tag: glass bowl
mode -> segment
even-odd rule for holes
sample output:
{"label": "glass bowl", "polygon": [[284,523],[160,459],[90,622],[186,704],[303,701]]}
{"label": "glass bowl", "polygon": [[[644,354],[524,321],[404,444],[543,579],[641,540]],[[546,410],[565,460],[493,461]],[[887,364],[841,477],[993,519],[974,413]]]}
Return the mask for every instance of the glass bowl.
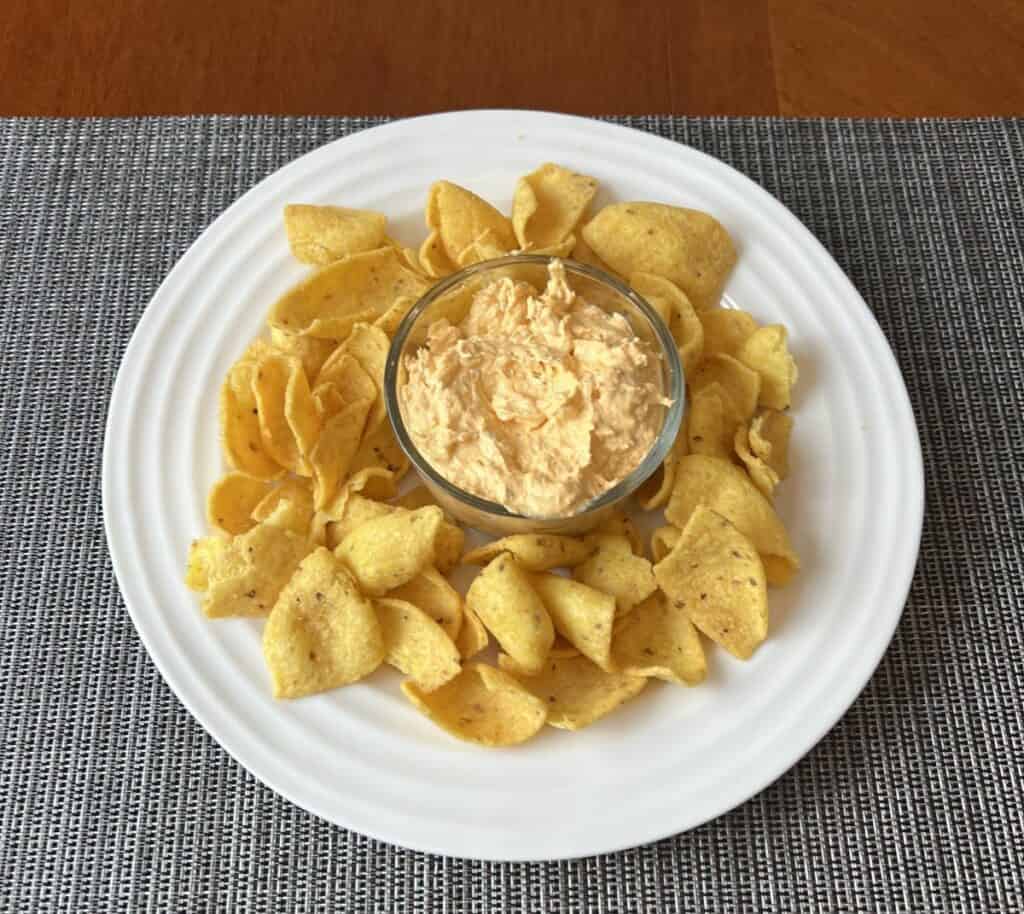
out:
{"label": "glass bowl", "polygon": [[569,515],[539,517],[523,515],[453,485],[417,448],[406,429],[398,394],[399,383],[404,380],[404,357],[424,344],[429,326],[443,317],[456,324],[462,320],[477,290],[504,276],[527,282],[542,290],[546,284],[549,265],[555,258],[545,255],[519,254],[482,262],[459,271],[434,285],[406,315],[394,336],[387,359],[384,378],[385,405],[398,442],[427,487],[442,508],[467,525],[497,535],[520,533],[582,533],[596,526],[654,473],[671,449],[682,422],[685,400],[685,381],[675,342],[664,322],[646,301],[620,280],[592,266],[561,258],[569,286],[587,301],[608,311],[622,313],[639,337],[649,342],[662,355],[663,389],[673,404],[666,408],[661,431],[644,459],[627,477]]}

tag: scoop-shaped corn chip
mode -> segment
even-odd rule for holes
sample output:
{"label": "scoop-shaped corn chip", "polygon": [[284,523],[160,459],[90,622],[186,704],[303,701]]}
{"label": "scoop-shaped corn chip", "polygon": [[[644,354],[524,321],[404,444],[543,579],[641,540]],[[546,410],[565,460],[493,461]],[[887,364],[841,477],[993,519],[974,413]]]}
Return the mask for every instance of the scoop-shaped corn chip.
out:
{"label": "scoop-shaped corn chip", "polygon": [[622,508],[617,508],[612,511],[594,528],[593,533],[625,537],[629,542],[633,553],[639,556],[644,555],[644,545],[643,540],[634,522]]}
{"label": "scoop-shaped corn chip", "polygon": [[616,602],[614,597],[574,580],[554,574],[542,573],[530,575],[530,582],[544,604],[558,633],[575,648],[603,669],[611,669],[610,655],[613,627],[616,611]]}
{"label": "scoop-shaped corn chip", "polygon": [[205,591],[209,585],[209,574],[212,567],[223,563],[230,550],[230,540],[220,536],[210,536],[192,541],[189,552],[185,580],[186,586],[195,591]]}
{"label": "scoop-shaped corn chip", "polygon": [[745,341],[737,354],[738,360],[761,376],[761,386],[759,402],[762,406],[782,411],[790,406],[792,389],[798,378],[797,366],[788,349],[786,328],[781,325],[769,325],[759,329]]}
{"label": "scoop-shaped corn chip", "polygon": [[396,299],[384,313],[374,321],[374,325],[380,328],[390,339],[394,336],[404,318],[417,302],[416,298],[405,296]]}
{"label": "scoop-shaped corn chip", "polygon": [[518,181],[513,197],[512,224],[519,247],[524,250],[542,249],[558,245],[574,233],[597,191],[598,183],[594,178],[573,172],[557,164],[546,163]]}
{"label": "scoop-shaped corn chip", "polygon": [[352,683],[372,673],[382,661],[385,651],[381,630],[373,606],[358,590],[347,570],[328,550],[320,548],[304,559],[278,597],[263,632],[264,657],[271,676],[274,696],[280,699],[298,698]]}
{"label": "scoop-shaped corn chip", "polygon": [[595,544],[596,550],[587,560],[574,569],[573,575],[575,579],[615,598],[619,615],[626,613],[649,596],[657,587],[653,574],[651,564],[647,559],[633,554],[631,544],[625,536],[598,535],[589,536],[587,540]]}
{"label": "scoop-shaped corn chip", "polygon": [[321,206],[301,204],[285,205],[284,218],[286,231],[293,256],[304,264],[325,265],[350,255],[381,248],[385,241],[386,218],[380,213],[333,206]]}
{"label": "scoop-shaped corn chip", "polygon": [[456,264],[460,269],[487,260],[499,258],[509,253],[510,249],[503,246],[493,229],[487,229],[476,239],[460,252],[456,260]]}
{"label": "scoop-shaped corn chip", "polygon": [[694,375],[690,389],[692,396],[714,383],[720,384],[730,399],[738,421],[746,422],[754,415],[761,390],[761,380],[759,375],[731,356],[716,353],[704,359]]}
{"label": "scoop-shaped corn chip", "polygon": [[719,302],[727,277],[737,258],[732,241],[724,227],[709,214],[695,210],[649,202],[627,202],[606,206],[582,229],[583,236],[589,246],[618,273],[629,277],[638,272],[651,273],[669,279],[682,289],[698,311],[715,307]]}
{"label": "scoop-shaped corn chip", "polygon": [[467,607],[463,608],[463,623],[456,641],[457,646],[463,659],[469,659],[486,648],[489,642],[488,632],[476,614]]}
{"label": "scoop-shaped corn chip", "polygon": [[445,253],[449,262],[458,263],[459,255],[490,230],[489,243],[507,252],[516,248],[516,241],[511,222],[489,203],[467,189],[447,181],[438,181],[431,186],[426,207],[426,222],[428,227],[438,233]]}
{"label": "scoop-shaped corn chip", "polygon": [[[324,419],[340,410],[341,406],[361,400],[374,401],[378,393],[378,386],[362,367],[352,354],[339,347],[321,369],[313,389],[314,399],[323,398],[320,411]],[[337,398],[326,399],[325,390],[337,392]]]}
{"label": "scoop-shaped corn chip", "polygon": [[351,368],[345,364],[343,372],[341,363],[346,361],[345,356],[351,356],[374,385],[374,401],[367,423],[367,432],[375,431],[381,423],[386,421],[386,412],[382,393],[384,372],[390,341],[383,329],[365,322],[357,322],[349,334],[322,368],[320,381],[350,374]]}
{"label": "scoop-shaped corn chip", "polygon": [[607,715],[643,690],[647,683],[646,678],[619,673],[608,673],[583,656],[561,659],[550,658],[538,675],[528,675],[503,655],[499,660],[500,665],[541,701],[547,704],[547,723],[560,729],[579,730]]}
{"label": "scoop-shaped corn chip", "polygon": [[673,609],[684,611],[698,629],[739,659],[748,659],[767,634],[768,616],[765,571],[753,543],[721,515],[703,506],[698,506],[694,511],[676,546],[668,556],[655,566],[655,574]]}
{"label": "scoop-shaped corn chip", "polygon": [[412,682],[403,682],[402,689],[412,703],[439,726],[457,738],[488,747],[512,746],[532,738],[542,727],[546,718],[546,705],[526,689],[513,677],[485,664],[475,663],[466,666],[459,675],[433,692],[425,693]]}
{"label": "scoop-shaped corn chip", "polygon": [[307,459],[320,434],[321,420],[300,360],[272,351],[257,361],[253,385],[259,416],[260,429],[264,448],[278,464],[300,475],[310,475]]}
{"label": "scoop-shaped corn chip", "polygon": [[207,519],[211,526],[232,535],[244,533],[256,524],[252,516],[253,510],[267,494],[270,489],[268,482],[236,471],[225,474],[210,490],[207,501]]}
{"label": "scoop-shaped corn chip", "polygon": [[343,407],[341,411],[324,421],[320,435],[309,456],[314,488],[314,505],[319,510],[326,510],[337,497],[350,470],[359,447],[363,431],[371,406],[371,400],[358,400]]}
{"label": "scoop-shaped corn chip", "polygon": [[690,300],[680,288],[668,279],[654,274],[640,272],[630,276],[630,284],[659,314],[669,329],[677,346],[687,381],[693,376],[700,362],[704,346],[704,333],[703,326]]}
{"label": "scoop-shaped corn chip", "polygon": [[781,481],[789,475],[789,442],[793,424],[792,416],[769,408],[757,416],[750,422],[749,442],[752,452],[766,462],[778,476]]}
{"label": "scoop-shaped corn chip", "polygon": [[433,230],[422,244],[418,252],[418,259],[423,270],[432,278],[441,278],[455,271],[455,266],[449,258],[447,254],[439,231]]}
{"label": "scoop-shaped corn chip", "polygon": [[551,619],[541,599],[533,588],[527,575],[510,554],[502,553],[483,569],[474,579],[466,595],[466,607],[474,612],[507,653],[525,670],[533,672],[541,669],[554,640],[554,630]]}
{"label": "scoop-shaped corn chip", "polygon": [[379,620],[385,648],[385,662],[407,675],[423,693],[433,691],[459,674],[461,670],[461,658],[455,644],[445,631],[421,609],[405,600],[391,598],[379,598],[372,601]]}
{"label": "scoop-shaped corn chip", "polygon": [[630,675],[656,678],[681,684],[696,685],[706,677],[706,662],[699,636],[686,612],[671,606],[663,591],[659,589],[622,620],[615,633],[612,649],[613,662],[618,670]]}
{"label": "scoop-shaped corn chip", "polygon": [[349,567],[364,593],[373,596],[379,596],[406,583],[434,563],[435,542],[444,515],[437,507],[425,507],[412,512],[394,511],[361,524],[344,538],[334,552]]}
{"label": "scoop-shaped corn chip", "polygon": [[308,535],[313,520],[314,510],[311,480],[302,478],[292,478],[284,481],[274,489],[265,495],[252,511],[252,518],[257,521],[270,523],[285,527],[300,535]]}
{"label": "scoop-shaped corn chip", "polygon": [[271,326],[284,331],[331,339],[344,339],[357,321],[373,321],[385,312],[395,299],[403,296],[417,298],[427,289],[427,281],[407,267],[392,247],[383,247],[351,256],[328,265],[284,294],[272,307],[268,320]]}
{"label": "scoop-shaped corn chip", "polygon": [[681,534],[681,530],[673,525],[667,525],[657,528],[651,535],[651,553],[655,564],[659,562],[674,548]]}
{"label": "scoop-shaped corn chip", "polygon": [[507,552],[514,557],[520,567],[529,571],[543,571],[557,567],[569,567],[579,564],[593,551],[593,547],[581,540],[573,537],[550,534],[515,534],[491,541],[468,552],[462,558],[462,564],[485,565],[502,552]]}
{"label": "scoop-shaped corn chip", "polygon": [[766,497],[771,498],[780,480],[778,475],[763,459],[752,453],[749,438],[749,426],[743,425],[736,429],[734,440],[735,451],[743,463],[751,480],[755,485]]}
{"label": "scoop-shaped corn chip", "polygon": [[232,539],[225,548],[205,546],[206,592],[202,601],[202,610],[210,618],[263,616],[270,612],[280,592],[311,547],[308,538],[278,525],[265,522]]}
{"label": "scoop-shaped corn chip", "polygon": [[[385,419],[375,427],[371,427],[372,415],[367,421],[363,438],[350,466],[350,472],[354,474],[366,468],[375,468],[387,470],[392,476],[393,481],[397,484],[409,469],[409,461],[396,440],[392,427]],[[391,497],[392,493],[381,497]]]}
{"label": "scoop-shaped corn chip", "polygon": [[687,411],[672,448],[659,469],[636,492],[637,501],[644,510],[653,510],[661,507],[668,501],[674,487],[676,466],[680,458],[689,452],[688,430],[689,420]]}
{"label": "scoop-shaped corn chip", "polygon": [[253,385],[257,370],[255,363],[249,358],[243,357],[229,372],[221,391],[220,407],[221,438],[224,455],[230,466],[253,477],[260,479],[274,479],[286,471],[266,450],[261,433],[259,411]]}
{"label": "scoop-shaped corn chip", "polygon": [[687,423],[688,445],[690,453],[711,456],[727,460],[732,458],[735,433],[740,421],[731,399],[721,384],[714,382],[705,386],[693,395]]}
{"label": "scoop-shaped corn chip", "polygon": [[587,243],[583,236],[582,229],[575,234],[576,241],[571,253],[571,258],[577,261],[604,271],[613,276],[617,275],[615,270],[602,260],[592,248]]}
{"label": "scoop-shaped corn chip", "polygon": [[783,585],[799,570],[799,561],[783,525],[772,505],[754,485],[743,470],[728,461],[702,455],[689,455],[679,461],[675,488],[665,513],[669,523],[684,529],[696,507],[702,505],[723,516],[751,541],[764,562],[769,583]]}
{"label": "scoop-shaped corn chip", "polygon": [[387,597],[403,600],[411,603],[423,611],[441,627],[452,640],[457,639],[463,624],[463,596],[434,567],[430,566],[406,583],[388,592]]}
{"label": "scoop-shaped corn chip", "polygon": [[321,339],[283,331],[277,328],[271,328],[270,333],[273,348],[284,355],[299,359],[302,364],[309,385],[313,385],[322,366],[339,344],[339,340],[329,339]]}
{"label": "scoop-shaped corn chip", "polygon": [[718,353],[735,357],[744,343],[757,329],[758,325],[751,315],[738,309],[716,308],[702,312],[698,315],[704,330],[704,356],[708,357]]}

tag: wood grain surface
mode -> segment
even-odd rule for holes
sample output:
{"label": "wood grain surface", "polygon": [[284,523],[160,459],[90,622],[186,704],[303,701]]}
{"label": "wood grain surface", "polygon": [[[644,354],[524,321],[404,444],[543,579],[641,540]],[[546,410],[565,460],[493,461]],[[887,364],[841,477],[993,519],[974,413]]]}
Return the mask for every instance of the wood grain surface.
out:
{"label": "wood grain surface", "polygon": [[157,0],[1,0],[0,5],[0,115],[130,115],[183,113],[410,114],[469,107],[530,107],[582,113],[638,113],[890,116],[965,116],[1024,114],[1024,0],[727,0],[569,3],[556,0],[361,0],[207,0],[203,2]]}

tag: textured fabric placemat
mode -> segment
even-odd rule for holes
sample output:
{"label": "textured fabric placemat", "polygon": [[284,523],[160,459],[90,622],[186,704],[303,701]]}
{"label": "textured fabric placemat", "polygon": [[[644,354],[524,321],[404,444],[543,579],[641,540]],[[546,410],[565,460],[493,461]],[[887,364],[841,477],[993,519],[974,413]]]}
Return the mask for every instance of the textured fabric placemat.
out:
{"label": "textured fabric placemat", "polygon": [[372,123],[353,119],[210,118],[82,121],[0,120],[0,675],[0,911],[396,911],[646,911],[1024,911],[1024,600],[1021,582],[1024,547],[1024,122],[864,122],[648,118],[624,122],[705,149],[749,175],[786,203],[819,237],[864,294],[897,354],[918,417],[927,476],[927,511],[920,563],[902,622],[877,674],[839,725],[787,775],[739,809],[691,833],[624,853],[564,863],[499,865],[412,853],[346,832],[303,812],[260,785],[210,739],[163,683],[137,638],[112,574],[102,527],[100,464],[108,397],[129,336],[159,282],[204,227],[245,189],[301,153]]}

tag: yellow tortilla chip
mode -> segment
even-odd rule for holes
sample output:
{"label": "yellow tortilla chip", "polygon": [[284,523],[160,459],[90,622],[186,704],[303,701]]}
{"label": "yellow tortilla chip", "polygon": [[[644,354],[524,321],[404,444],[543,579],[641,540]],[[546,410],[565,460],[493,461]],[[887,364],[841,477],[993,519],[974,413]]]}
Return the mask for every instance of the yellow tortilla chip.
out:
{"label": "yellow tortilla chip", "polygon": [[344,405],[363,400],[373,402],[378,394],[378,385],[351,354],[339,347],[322,368],[318,376],[313,390],[314,399],[325,398],[325,391],[330,390],[337,393],[337,398],[329,400],[323,399],[320,410],[322,417],[326,418],[338,411]]}
{"label": "yellow tortilla chip", "polygon": [[309,456],[314,488],[314,505],[319,510],[325,509],[336,499],[349,472],[359,447],[367,417],[371,407],[371,401],[360,400],[343,407],[341,411],[327,419],[323,424],[321,433]]}
{"label": "yellow tortilla chip", "polygon": [[301,536],[309,535],[314,513],[312,490],[310,480],[293,478],[284,481],[276,488],[265,495],[252,511],[253,520],[265,522],[284,527]]}
{"label": "yellow tortilla chip", "polygon": [[439,232],[435,230],[431,232],[422,244],[418,252],[418,259],[423,270],[432,278],[442,278],[454,272],[456,267],[449,258],[446,252]]}
{"label": "yellow tortilla chip", "polygon": [[259,411],[260,427],[265,449],[279,463],[298,475],[309,476],[310,472],[307,458],[318,440],[321,429],[321,419],[301,363],[298,359],[278,354],[274,354],[259,360],[253,385]]}
{"label": "yellow tortilla chip", "polygon": [[463,597],[433,566],[428,566],[418,575],[399,587],[388,592],[388,597],[405,601],[411,603],[423,611],[440,626],[453,641],[457,639],[463,625]]}
{"label": "yellow tortilla chip", "polygon": [[793,424],[792,416],[768,408],[750,422],[749,437],[749,444],[753,453],[764,461],[776,474],[781,481],[789,475],[789,442]]}
{"label": "yellow tortilla chip", "polygon": [[334,553],[349,567],[363,592],[372,596],[380,596],[406,583],[434,563],[435,541],[444,516],[439,508],[427,507],[411,512],[394,511],[361,524],[344,538]]}
{"label": "yellow tortilla chip", "polygon": [[716,308],[699,313],[699,317],[704,330],[704,357],[720,354],[736,357],[744,342],[757,330],[757,323],[749,313],[735,309]]}
{"label": "yellow tortilla chip", "polygon": [[386,218],[380,213],[333,206],[290,204],[284,208],[285,227],[293,256],[301,262],[316,265],[325,265],[351,255],[373,250],[382,246],[385,241]]}
{"label": "yellow tortilla chip", "polygon": [[611,649],[613,628],[616,612],[616,602],[614,597],[572,579],[548,573],[532,574],[529,579],[531,584],[541,599],[551,618],[556,631],[571,645],[603,669],[611,669]]}
{"label": "yellow tortilla chip", "polygon": [[683,290],[698,311],[710,309],[718,305],[728,275],[736,261],[737,255],[729,234],[720,223],[708,214],[695,210],[647,202],[628,202],[606,206],[583,228],[582,233],[588,245],[619,274],[631,276],[638,272],[651,273],[670,280]]}
{"label": "yellow tortilla chip", "polygon": [[716,354],[705,358],[694,375],[690,389],[691,395],[695,395],[712,384],[719,384],[727,394],[733,406],[737,420],[741,422],[747,422],[754,414],[760,394],[761,384],[760,376],[732,357],[724,354]]}
{"label": "yellow tortilla chip", "polygon": [[777,410],[787,409],[791,403],[791,391],[798,378],[797,365],[788,350],[786,328],[781,325],[769,325],[759,329],[744,342],[737,355],[737,359],[761,376],[760,405]]}
{"label": "yellow tortilla chip", "polygon": [[664,593],[659,589],[622,620],[616,630],[612,650],[614,664],[619,671],[628,675],[656,678],[685,685],[697,685],[706,678],[706,661],[699,636],[685,611],[671,607]]}
{"label": "yellow tortilla chip", "polygon": [[659,313],[676,342],[687,381],[693,376],[700,362],[704,345],[704,333],[703,326],[690,300],[680,288],[668,279],[654,274],[640,272],[630,276],[629,284]]}
{"label": "yellow tortilla chip", "polygon": [[372,466],[362,468],[353,472],[345,483],[345,489],[350,493],[360,493],[367,497],[375,499],[386,499],[394,496],[397,489],[396,473],[385,468]]}
{"label": "yellow tortilla chip", "polygon": [[771,504],[749,479],[744,471],[728,461],[702,455],[690,455],[681,459],[678,465],[675,489],[665,512],[670,523],[684,529],[695,509],[702,505],[723,516],[751,541],[764,562],[769,583],[780,585],[787,583],[799,569],[799,561],[783,525]]}
{"label": "yellow tortilla chip", "polygon": [[516,534],[489,542],[470,551],[462,557],[462,564],[486,565],[502,552],[508,552],[525,571],[543,571],[556,567],[569,567],[579,564],[593,551],[593,547],[576,538],[551,534]]}
{"label": "yellow tortilla chip", "polygon": [[649,596],[656,588],[651,563],[645,558],[634,555],[629,540],[624,536],[598,534],[587,537],[596,547],[596,551],[584,562],[573,570],[573,578],[604,593],[610,594],[616,599],[617,611],[620,615],[626,613]]}
{"label": "yellow tortilla chip", "polygon": [[269,490],[269,484],[264,480],[260,480],[236,471],[225,474],[210,490],[207,501],[207,519],[211,526],[232,535],[244,533],[256,524],[252,516],[253,510],[266,495]]}
{"label": "yellow tortilla chip", "polygon": [[390,339],[394,336],[405,317],[418,301],[414,297],[398,297],[392,304],[387,311],[374,321],[374,325],[380,328]]}
{"label": "yellow tortilla chip", "polygon": [[674,548],[681,534],[681,530],[673,525],[665,525],[654,530],[651,536],[651,552],[655,564],[660,561]]}
{"label": "yellow tortilla chip", "polygon": [[382,391],[385,365],[390,344],[387,334],[379,327],[363,322],[357,322],[349,335],[325,364],[321,372],[322,379],[327,380],[339,375],[343,370],[346,375],[352,370],[347,366],[343,368],[341,363],[346,362],[346,356],[353,358],[367,377],[372,381],[374,388],[374,399],[373,406],[367,420],[367,432],[374,432],[386,418],[386,413]]}
{"label": "yellow tortilla chip", "polygon": [[463,624],[456,640],[456,644],[463,659],[468,659],[485,649],[489,642],[489,637],[486,629],[480,619],[469,608],[464,606],[463,611]]}
{"label": "yellow tortilla chip", "polygon": [[392,247],[382,247],[375,250],[351,256],[326,266],[287,292],[273,306],[267,321],[272,327],[289,332],[330,339],[345,339],[356,322],[374,320],[385,312],[396,299],[403,296],[417,298],[426,291],[427,281],[406,267]]}
{"label": "yellow tortilla chip", "polygon": [[195,591],[205,591],[209,585],[209,574],[212,567],[223,563],[230,549],[230,540],[224,537],[215,535],[195,540],[190,544],[185,580],[186,586]]}
{"label": "yellow tortilla chip", "polygon": [[575,245],[572,249],[571,254],[571,258],[576,261],[601,270],[613,276],[618,276],[615,270],[602,260],[587,243],[580,230],[575,236],[576,240]]}
{"label": "yellow tortilla chip", "polygon": [[534,247],[524,252],[534,254],[551,256],[561,258],[569,258],[576,245],[576,240],[574,235],[570,235],[560,243],[541,247]]}
{"label": "yellow tortilla chip", "polygon": [[499,660],[500,665],[517,679],[521,684],[547,706],[547,721],[551,726],[568,730],[579,730],[607,715],[643,690],[647,683],[645,678],[618,673],[610,673],[602,670],[585,657],[549,660],[537,675],[524,674],[516,664],[503,655]]}
{"label": "yellow tortilla chip", "polygon": [[688,445],[690,453],[710,456],[728,460],[732,458],[735,432],[740,423],[731,399],[720,383],[714,382],[696,392],[693,396],[687,423]]}
{"label": "yellow tortilla chip", "polygon": [[696,627],[739,659],[748,659],[767,635],[768,615],[765,571],[753,543],[722,516],[700,504],[695,509],[674,550],[654,568],[658,583],[669,599],[672,609],[684,611]]}
{"label": "yellow tortilla chip", "polygon": [[780,480],[778,474],[763,460],[752,453],[749,443],[749,428],[746,424],[736,428],[734,441],[735,451],[743,463],[751,480],[755,485],[766,497],[771,498]]}
{"label": "yellow tortilla chip", "polygon": [[[376,428],[371,428],[369,419],[361,442],[350,467],[350,472],[354,474],[366,468],[376,468],[386,470],[391,474],[393,482],[397,484],[409,469],[409,461],[396,440],[391,426],[385,417],[384,421],[378,424]],[[394,491],[378,497],[392,497]]]}
{"label": "yellow tortilla chip", "polygon": [[507,653],[525,670],[536,671],[541,668],[554,641],[554,629],[549,615],[526,574],[510,554],[502,553],[483,569],[472,582],[466,596],[466,607],[474,612]]}
{"label": "yellow tortilla chip", "polygon": [[689,452],[688,436],[689,410],[687,410],[672,448],[660,467],[651,478],[644,483],[636,492],[636,499],[643,510],[653,510],[661,507],[668,501],[674,486],[676,465],[681,457]]}
{"label": "yellow tortilla chip", "polygon": [[432,692],[459,674],[461,670],[461,658],[453,641],[439,625],[417,606],[400,599],[380,598],[373,601],[383,637],[385,649],[385,662],[407,675],[417,688],[425,692]]}
{"label": "yellow tortilla chip", "polygon": [[[490,230],[489,243],[506,252],[513,250],[516,246],[516,239],[510,221],[490,204],[466,189],[447,181],[437,181],[430,187],[426,211],[426,221],[428,228],[437,232],[449,263],[458,263],[461,253]],[[423,260],[422,249],[419,257]]]}
{"label": "yellow tortilla chip", "polygon": [[[642,557],[644,553],[644,545],[643,540],[635,524],[622,508],[616,508],[608,514],[593,530],[593,534],[605,534],[625,537],[629,542],[633,553]],[[592,550],[587,551],[588,556]]]}
{"label": "yellow tortilla chip", "polygon": [[221,440],[225,459],[231,467],[259,479],[274,479],[284,474],[285,470],[266,450],[261,433],[258,405],[253,388],[257,367],[250,359],[243,358],[232,367],[221,390],[220,405]]}
{"label": "yellow tortilla chip", "polygon": [[484,261],[499,258],[509,253],[509,249],[503,247],[495,232],[491,229],[487,229],[469,245],[461,251],[456,259],[456,264],[460,269]]}
{"label": "yellow tortilla chip", "polygon": [[[424,485],[418,485],[405,493],[394,498],[391,503],[396,506],[411,510],[430,505],[438,505],[438,503],[428,488]],[[446,513],[446,519],[450,520],[450,516]]]}
{"label": "yellow tortilla chip", "polygon": [[202,601],[202,611],[210,618],[266,616],[297,566],[310,550],[308,539],[276,524],[261,523],[244,534],[235,537],[224,547],[205,546],[206,592]]}
{"label": "yellow tortilla chip", "polygon": [[573,172],[557,164],[547,163],[518,180],[513,199],[512,224],[519,247],[525,251],[556,246],[562,243],[574,233],[597,191],[598,183],[594,178]]}
{"label": "yellow tortilla chip", "polygon": [[302,364],[308,383],[313,384],[322,366],[340,342],[333,339],[322,339],[285,332],[277,328],[271,328],[270,333],[273,348],[284,355],[299,359]]}
{"label": "yellow tortilla chip", "polygon": [[459,739],[489,747],[512,746],[532,738],[542,727],[546,718],[546,706],[508,674],[484,664],[476,663],[466,666],[458,676],[433,692],[425,693],[412,682],[403,682],[402,689],[411,702],[437,725]]}
{"label": "yellow tortilla chip", "polygon": [[384,642],[374,607],[359,592],[349,573],[328,550],[320,548],[304,559],[276,601],[263,632],[264,657],[271,676],[274,698],[293,699],[336,688],[362,679],[378,667],[384,656]]}

